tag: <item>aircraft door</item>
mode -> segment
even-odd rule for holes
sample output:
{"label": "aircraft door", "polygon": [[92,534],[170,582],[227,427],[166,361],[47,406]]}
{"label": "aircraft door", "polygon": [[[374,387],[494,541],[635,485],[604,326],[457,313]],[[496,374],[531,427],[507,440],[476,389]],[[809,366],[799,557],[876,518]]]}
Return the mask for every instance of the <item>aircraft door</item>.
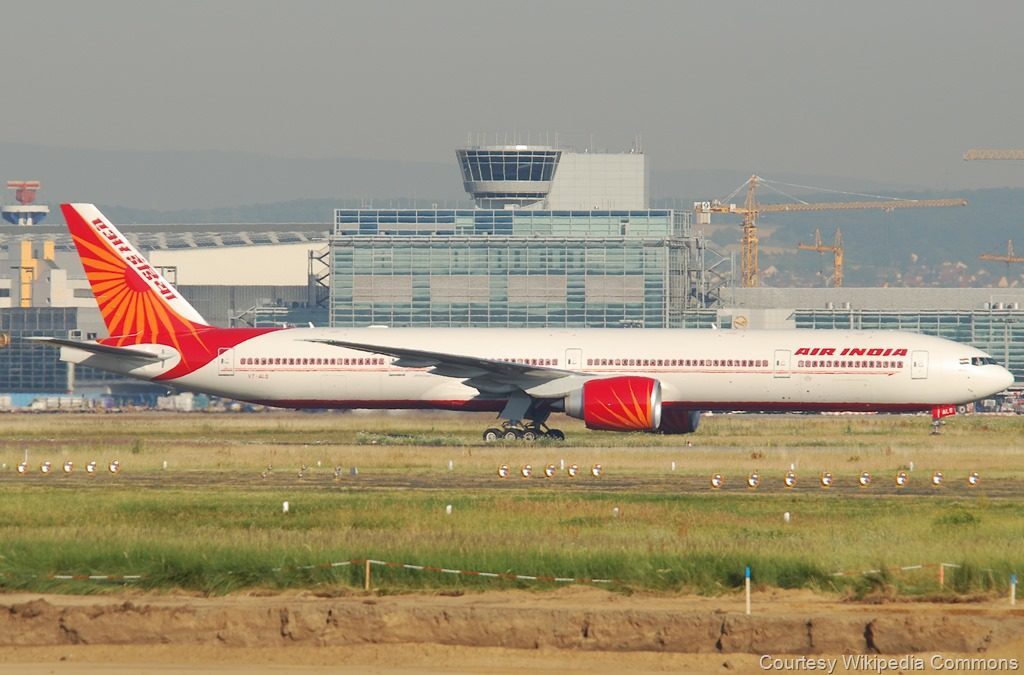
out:
{"label": "aircraft door", "polygon": [[775,350],[774,354],[773,369],[773,376],[776,378],[789,378],[791,374],[790,370],[791,366],[791,352],[788,350]]}
{"label": "aircraft door", "polygon": [[233,348],[219,348],[218,353],[218,376],[234,376],[234,353]]}
{"label": "aircraft door", "polygon": [[582,349],[576,348],[566,349],[565,354],[565,367],[568,369],[577,369],[582,367]]}
{"label": "aircraft door", "polygon": [[927,351],[913,351],[911,355],[911,375],[912,379],[926,379],[928,376],[928,361],[929,359]]}

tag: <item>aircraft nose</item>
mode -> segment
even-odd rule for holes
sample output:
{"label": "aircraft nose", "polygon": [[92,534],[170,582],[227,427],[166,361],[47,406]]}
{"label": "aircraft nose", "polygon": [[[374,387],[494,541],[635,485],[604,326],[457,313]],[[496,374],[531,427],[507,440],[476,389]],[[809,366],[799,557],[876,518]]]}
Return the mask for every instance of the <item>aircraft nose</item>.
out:
{"label": "aircraft nose", "polygon": [[1012,386],[1015,381],[1014,375],[1006,368],[1000,367],[996,379],[999,384],[1000,388],[998,391],[1002,391]]}

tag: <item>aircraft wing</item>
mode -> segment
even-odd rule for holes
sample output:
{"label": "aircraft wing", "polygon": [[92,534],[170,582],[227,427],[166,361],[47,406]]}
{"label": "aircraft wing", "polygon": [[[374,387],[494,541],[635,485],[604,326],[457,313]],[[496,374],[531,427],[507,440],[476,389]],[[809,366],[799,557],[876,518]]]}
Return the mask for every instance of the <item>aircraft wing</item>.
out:
{"label": "aircraft wing", "polygon": [[563,396],[591,377],[580,373],[552,367],[532,365],[449,353],[327,339],[313,339],[309,341],[365,352],[390,356],[397,359],[393,365],[406,368],[428,368],[432,374],[460,379],[466,384],[484,393],[503,394],[521,391],[539,398],[555,398]]}
{"label": "aircraft wing", "polygon": [[90,341],[82,341],[49,337],[28,337],[24,339],[54,347],[69,347],[96,354],[111,355],[151,362],[163,361],[165,357],[142,350],[106,345]]}

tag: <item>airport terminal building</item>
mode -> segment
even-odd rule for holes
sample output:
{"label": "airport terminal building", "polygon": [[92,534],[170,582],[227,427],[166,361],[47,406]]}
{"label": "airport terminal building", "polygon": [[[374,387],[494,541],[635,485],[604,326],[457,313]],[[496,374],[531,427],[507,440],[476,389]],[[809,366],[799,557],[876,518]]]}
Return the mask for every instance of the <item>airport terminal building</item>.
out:
{"label": "airport terminal building", "polygon": [[706,244],[691,231],[689,213],[648,207],[647,169],[643,153],[574,153],[544,146],[467,147],[456,151],[464,183],[477,209],[336,209],[331,237],[329,318],[332,326],[621,327],[657,327],[710,326],[714,321],[715,294],[724,281],[708,269]]}
{"label": "airport terminal building", "polygon": [[366,210],[337,210],[331,243],[330,322],[333,326],[387,325],[392,326],[576,327],[676,327],[713,323],[714,311],[704,311],[700,280],[702,250],[694,237],[688,235],[683,214],[669,210],[588,211],[518,210]]}

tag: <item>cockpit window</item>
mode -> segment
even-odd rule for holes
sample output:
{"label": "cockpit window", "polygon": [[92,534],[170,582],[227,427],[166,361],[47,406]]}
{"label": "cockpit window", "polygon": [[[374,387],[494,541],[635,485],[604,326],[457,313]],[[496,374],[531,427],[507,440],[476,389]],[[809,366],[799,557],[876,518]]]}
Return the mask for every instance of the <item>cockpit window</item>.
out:
{"label": "cockpit window", "polygon": [[976,356],[971,358],[971,365],[977,366],[990,365],[996,365],[996,362],[994,358],[987,356]]}

